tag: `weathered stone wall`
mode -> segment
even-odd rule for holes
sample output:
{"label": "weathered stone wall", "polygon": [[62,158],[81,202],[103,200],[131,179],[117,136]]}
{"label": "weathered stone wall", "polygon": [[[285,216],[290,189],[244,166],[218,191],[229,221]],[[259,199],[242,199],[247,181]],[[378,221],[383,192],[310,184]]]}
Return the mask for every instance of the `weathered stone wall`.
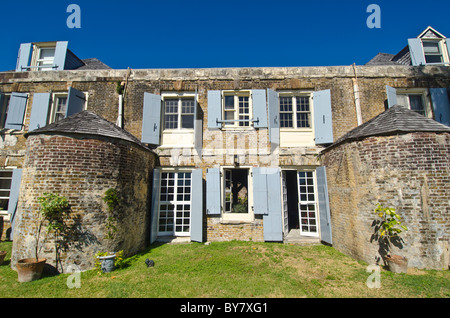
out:
{"label": "weathered stone wall", "polygon": [[[34,257],[35,236],[37,225],[36,219],[39,208],[37,198],[46,192],[59,194],[69,199],[70,213],[67,222],[70,230],[68,235],[64,240],[65,244],[59,256],[60,264],[55,263],[55,248],[54,239],[51,234],[42,246],[40,256],[48,259],[47,263],[56,267],[63,272],[69,265],[74,264],[85,270],[93,267],[95,253],[99,252],[124,250],[124,255],[132,255],[145,247],[149,237],[149,207],[151,176],[155,161],[155,155],[151,152],[133,144],[113,139],[105,139],[100,137],[47,135],[30,135],[27,141],[26,160],[24,164],[20,193],[14,228],[12,266],[21,258]],[[111,188],[118,189],[120,205],[112,215],[103,200],[106,190]],[[117,231],[114,239],[106,239],[107,229],[104,224],[111,214],[116,222]]]}
{"label": "weathered stone wall", "polygon": [[[435,66],[416,67],[402,66],[335,66],[331,67],[276,67],[242,68],[179,69],[65,71],[51,72],[0,72],[0,92],[21,92],[30,93],[25,118],[25,131],[27,131],[34,92],[66,92],[70,86],[88,93],[88,109],[112,122],[116,121],[118,114],[118,95],[116,91],[117,82],[127,83],[124,99],[124,128],[137,137],[142,137],[143,92],[158,94],[169,92],[197,91],[199,104],[203,121],[203,156],[199,158],[195,149],[161,148],[156,149],[162,167],[188,167],[205,168],[232,164],[233,154],[238,154],[241,166],[269,166],[273,164],[296,167],[319,165],[316,156],[323,148],[315,147],[281,148],[275,153],[271,152],[268,142],[268,130],[264,128],[241,132],[211,130],[207,129],[208,108],[207,101],[207,90],[260,89],[270,88],[278,91],[287,90],[303,90],[314,91],[330,89],[331,95],[334,139],[336,140],[357,125],[354,83],[358,85],[363,123],[385,110],[386,92],[386,84],[396,88],[437,87],[450,87],[450,68]],[[0,164],[9,160],[11,166],[22,167],[25,140],[19,132],[15,144],[0,144]],[[214,217],[207,216],[210,224],[208,228],[212,230],[212,224],[217,225],[216,233],[228,227],[231,232],[234,225],[224,225]],[[257,226],[256,221],[248,226]]]}
{"label": "weathered stone wall", "polygon": [[373,238],[374,231],[373,222],[376,218],[374,211],[378,203],[385,207],[395,208],[410,231],[403,233],[404,244],[401,249],[394,247],[394,251],[407,257],[411,266],[420,268],[447,269],[450,264],[449,255],[450,199],[450,134],[411,133],[402,135],[369,137],[361,141],[348,142],[331,149],[324,154],[323,161],[327,168],[328,188],[329,192],[334,246],[340,251],[373,264],[379,256],[379,244]]}

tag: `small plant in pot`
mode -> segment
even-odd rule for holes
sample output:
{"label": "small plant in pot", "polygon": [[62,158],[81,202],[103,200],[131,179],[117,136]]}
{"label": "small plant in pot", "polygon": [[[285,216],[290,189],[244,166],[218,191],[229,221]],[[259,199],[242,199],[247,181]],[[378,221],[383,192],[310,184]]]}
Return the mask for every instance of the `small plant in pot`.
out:
{"label": "small plant in pot", "polygon": [[392,255],[391,252],[393,245],[402,249],[402,244],[403,240],[400,236],[400,234],[409,229],[401,223],[401,219],[394,208],[390,208],[384,207],[378,204],[374,212],[376,213],[379,219],[375,221],[376,238],[377,238],[380,245],[380,254],[392,272],[401,273],[407,273],[408,258],[398,255]]}
{"label": "small plant in pot", "polygon": [[30,258],[20,259],[16,264],[19,282],[29,282],[40,278],[42,274],[47,258],[39,258],[41,236],[44,225],[46,229],[45,231],[46,237],[50,232],[54,232],[55,238],[55,245],[57,244],[59,235],[63,232],[65,228],[64,215],[67,211],[69,206],[67,198],[51,193],[44,193],[42,197],[38,197],[38,201],[40,205],[40,209],[38,214],[38,218],[35,241],[35,258]]}
{"label": "small plant in pot", "polygon": [[[105,192],[105,196],[103,198],[104,202],[107,204],[109,215],[106,220],[105,224],[106,232],[105,239],[109,240],[113,240],[116,236],[117,230],[117,218],[115,214],[120,202],[118,196],[118,190],[111,188]],[[121,266],[123,259],[123,250],[118,252],[98,252],[95,256],[95,267],[101,272],[110,272]]]}

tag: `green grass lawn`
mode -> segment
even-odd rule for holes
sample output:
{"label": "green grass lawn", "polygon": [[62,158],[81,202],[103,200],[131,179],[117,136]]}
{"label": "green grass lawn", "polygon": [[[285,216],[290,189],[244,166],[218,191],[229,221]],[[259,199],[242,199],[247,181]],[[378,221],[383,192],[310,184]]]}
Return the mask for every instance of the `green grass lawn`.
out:
{"label": "green grass lawn", "polygon": [[[145,251],[126,260],[126,266],[111,273],[100,274],[94,270],[80,273],[80,288],[68,288],[67,282],[71,277],[69,273],[56,276],[44,276],[39,280],[27,283],[18,283],[17,273],[10,268],[11,242],[0,242],[0,250],[7,250],[8,254],[4,263],[0,267],[0,294],[2,298],[75,298],[79,297],[88,298],[232,298],[338,298],[370,298],[393,297],[410,298],[415,297],[450,298],[450,271],[429,271],[413,269],[407,274],[395,274],[381,269],[381,288],[368,288],[366,282],[371,273],[367,271],[367,264],[355,260],[327,246],[305,246],[282,244],[232,241],[207,245],[198,243],[153,245]],[[155,266],[148,268],[144,262],[148,258],[155,262]]]}

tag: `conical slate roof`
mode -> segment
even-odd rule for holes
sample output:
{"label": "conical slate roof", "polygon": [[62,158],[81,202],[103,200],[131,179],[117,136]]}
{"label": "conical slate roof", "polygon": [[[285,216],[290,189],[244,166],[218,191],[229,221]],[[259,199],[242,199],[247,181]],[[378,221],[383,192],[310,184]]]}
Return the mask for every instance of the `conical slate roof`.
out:
{"label": "conical slate roof", "polygon": [[432,119],[423,116],[401,105],[394,105],[394,106],[363,124],[355,128],[343,136],[327,148],[324,150],[327,150],[340,144],[347,141],[360,140],[370,136],[385,135],[394,135],[399,133],[418,132],[446,132],[450,133],[450,127],[443,125]]}
{"label": "conical slate roof", "polygon": [[95,113],[90,111],[82,111],[61,120],[40,128],[27,132],[24,137],[28,137],[30,135],[55,133],[83,135],[90,136],[100,136],[123,140],[134,143],[148,150],[151,150],[139,141],[140,140],[127,131],[104,119]]}

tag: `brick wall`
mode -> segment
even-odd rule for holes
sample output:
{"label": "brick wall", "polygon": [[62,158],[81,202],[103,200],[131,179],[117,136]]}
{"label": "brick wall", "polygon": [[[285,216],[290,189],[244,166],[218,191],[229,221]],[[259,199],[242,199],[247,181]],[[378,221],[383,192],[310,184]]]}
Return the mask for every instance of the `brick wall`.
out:
{"label": "brick wall", "polygon": [[[132,144],[112,139],[77,137],[75,136],[41,135],[30,135],[27,141],[26,159],[24,166],[17,213],[16,213],[12,261],[13,266],[18,259],[34,256],[34,235],[36,228],[36,214],[39,209],[37,198],[46,192],[56,193],[69,199],[70,215],[67,223],[70,229],[68,240],[60,256],[60,264],[56,265],[54,238],[50,235],[39,255],[48,259],[47,263],[56,267],[62,272],[68,265],[76,264],[83,270],[93,267],[95,253],[101,251],[113,251],[124,250],[125,255],[132,255],[145,247],[149,237],[149,206],[151,175],[155,160],[154,154]],[[105,239],[107,231],[105,223],[109,213],[103,199],[105,191],[110,188],[115,188],[119,191],[120,206],[114,215],[117,222],[117,236],[113,239]]]}
{"label": "brick wall", "polygon": [[450,263],[449,254],[450,200],[450,134],[411,133],[403,135],[370,137],[363,140],[343,144],[326,152],[323,159],[327,169],[334,246],[345,253],[373,264],[379,255],[377,242],[372,240],[374,229],[372,223],[376,218],[373,212],[378,202],[385,207],[395,208],[410,231],[405,232],[403,248],[393,248],[395,252],[407,257],[411,266],[420,268],[447,269]]}

